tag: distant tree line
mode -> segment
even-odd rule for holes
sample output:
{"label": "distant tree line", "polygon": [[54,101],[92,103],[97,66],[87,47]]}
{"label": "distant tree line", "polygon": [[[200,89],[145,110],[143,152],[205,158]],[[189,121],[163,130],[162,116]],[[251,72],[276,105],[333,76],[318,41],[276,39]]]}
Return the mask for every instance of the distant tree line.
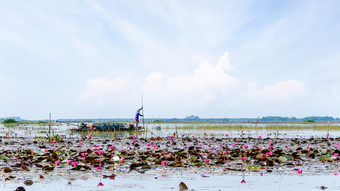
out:
{"label": "distant tree line", "polygon": [[[301,118],[291,117],[271,116],[267,116],[259,118],[201,118],[195,115],[191,115],[183,118],[145,118],[144,121],[148,123],[152,122],[157,123],[173,123],[196,122],[202,122],[225,123],[257,123],[255,122],[263,123],[271,123],[269,122],[277,123],[300,122],[305,122],[309,123],[314,122],[340,122],[340,118],[335,118],[328,116],[312,116]],[[89,123],[94,122],[127,122],[134,123],[134,118],[102,118],[100,119],[59,119],[55,122],[75,122],[73,123],[81,122],[85,122]],[[22,120],[19,116],[14,118],[10,118],[16,121],[29,121],[27,120]],[[42,120],[40,121],[30,121],[32,122],[45,123],[49,120]],[[4,121],[9,118],[0,118],[0,122]]]}
{"label": "distant tree line", "polygon": [[266,116],[268,117],[263,117],[259,119],[259,122],[314,122],[325,122],[329,121],[332,122],[336,121],[340,121],[340,119],[339,118],[335,118],[327,116],[321,117],[323,116],[313,116],[301,118],[292,117],[288,117],[272,116]]}
{"label": "distant tree line", "polygon": [[19,117],[15,116],[16,117],[12,117],[0,118],[0,122],[3,122],[7,119],[12,119],[16,121],[21,121],[23,120]]}

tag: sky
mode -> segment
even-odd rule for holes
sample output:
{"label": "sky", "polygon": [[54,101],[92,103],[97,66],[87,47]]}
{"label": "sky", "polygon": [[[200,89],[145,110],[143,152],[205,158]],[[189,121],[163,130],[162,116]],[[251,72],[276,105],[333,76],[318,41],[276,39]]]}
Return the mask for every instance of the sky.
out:
{"label": "sky", "polygon": [[191,0],[147,0],[143,1],[69,0],[2,0],[0,4],[0,117],[19,116],[25,119],[47,119],[50,112],[53,118],[133,118],[137,109],[143,105],[145,118],[181,118],[191,115],[196,115],[202,118],[222,118],[276,116],[298,117],[315,116],[327,116],[340,117],[340,2],[336,0],[323,1],[319,0],[242,0],[213,0],[209,1]]}

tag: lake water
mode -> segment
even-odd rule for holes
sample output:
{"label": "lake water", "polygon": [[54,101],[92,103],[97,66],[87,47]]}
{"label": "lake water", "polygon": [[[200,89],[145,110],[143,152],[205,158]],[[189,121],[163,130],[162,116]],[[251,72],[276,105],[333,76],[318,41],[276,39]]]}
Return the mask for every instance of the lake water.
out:
{"label": "lake water", "polygon": [[[340,190],[340,178],[338,165],[334,165],[329,168],[325,166],[322,171],[307,171],[302,174],[296,174],[295,169],[278,169],[272,173],[268,173],[264,171],[256,172],[245,172],[247,173],[226,171],[222,169],[202,169],[198,168],[184,169],[179,170],[175,168],[151,170],[141,174],[134,171],[130,172],[113,172],[117,175],[114,180],[108,179],[100,179],[104,186],[100,187],[97,186],[100,181],[98,177],[92,176],[85,177],[81,172],[72,172],[71,176],[71,185],[68,184],[69,178],[62,174],[40,173],[45,176],[54,178],[41,179],[36,175],[27,175],[17,172],[12,172],[12,174],[18,176],[13,180],[4,181],[4,175],[0,180],[0,190],[9,191],[13,191],[19,186],[23,186],[27,190],[40,190],[59,191],[63,190],[70,191],[97,190],[150,190],[154,191],[159,190],[179,190],[179,182],[184,182],[190,190],[255,190],[268,191],[277,190],[281,191],[298,190],[321,190],[322,186],[328,187],[326,190]],[[149,131],[147,136],[172,136],[176,129],[179,135],[202,137],[206,136],[225,137],[227,133],[229,137],[256,137],[260,136],[273,138],[277,136],[277,130],[266,130],[263,124],[263,129],[245,130],[242,132],[239,130],[222,130],[224,129],[205,130],[192,128],[188,129],[182,128],[194,124],[161,124],[161,130],[157,130],[157,124],[147,124]],[[24,137],[29,140],[36,136],[45,136],[48,131],[48,126],[26,125],[10,128],[0,125],[0,136]],[[279,131],[279,138],[290,138],[295,137],[299,138],[320,137],[327,137],[327,131],[306,129],[300,130],[295,129],[291,130],[283,130]],[[58,134],[67,137],[79,137],[79,134],[70,134],[69,128],[75,128],[77,124],[70,125],[64,124],[59,124],[51,129]],[[330,137],[340,137],[340,131],[330,131]],[[111,134],[96,134],[97,139],[110,137]],[[30,186],[26,186],[23,182],[28,179],[33,180],[34,184]],[[134,132],[122,132],[125,136],[132,135]],[[6,147],[2,143],[0,147]],[[246,183],[241,183],[243,179]],[[250,127],[255,124],[249,124]]]}
{"label": "lake water", "polygon": [[[197,170],[193,172],[184,172],[184,174],[180,174],[179,172],[169,172],[164,178],[161,173],[135,174],[127,174],[118,176],[115,180],[103,179],[101,182],[105,185],[98,188],[99,178],[91,178],[87,180],[75,180],[71,182],[71,185],[68,185],[68,180],[43,181],[39,180],[31,186],[26,186],[22,183],[9,183],[1,182],[0,190],[7,191],[14,191],[18,186],[22,186],[29,190],[43,190],[47,189],[50,191],[72,191],[95,190],[118,190],[122,191],[127,190],[156,191],[161,190],[168,191],[179,190],[179,183],[184,182],[190,190],[204,191],[205,190],[212,190],[216,191],[223,190],[235,190],[244,191],[248,190],[265,191],[271,191],[275,190],[280,191],[294,191],[298,190],[303,191],[321,190],[321,186],[327,187],[327,190],[340,190],[340,177],[332,174],[318,175],[310,175],[306,174],[302,175],[298,175],[290,173],[284,174],[265,174],[261,176],[261,173],[240,174],[211,174]],[[202,173],[205,173],[205,177],[202,177]],[[240,183],[243,179],[246,183]]]}
{"label": "lake water", "polygon": [[[145,124],[149,131],[147,135],[159,136],[163,137],[167,136],[171,136],[177,131],[178,135],[201,136],[205,133],[210,136],[221,137],[225,137],[227,133],[229,137],[240,137],[241,134],[244,137],[256,137],[260,136],[264,138],[268,137],[272,138],[277,137],[277,132],[279,138],[288,138],[301,137],[305,138],[316,137],[327,137],[327,131],[325,130],[302,129],[280,130],[278,131],[274,129],[269,130],[265,128],[266,126],[274,124],[259,124],[255,126],[262,127],[262,129],[251,129],[255,124],[250,123],[242,124],[232,124],[235,125],[241,125],[249,129],[245,129],[242,133],[241,130],[219,129],[206,129],[196,128],[185,129],[185,127],[194,127],[210,125],[222,126],[227,124],[183,124],[163,123],[165,124]],[[21,125],[18,127],[13,127],[9,128],[4,126],[0,124],[0,134],[4,134],[9,133],[10,136],[26,137],[31,138],[35,136],[45,136],[48,132],[48,126],[30,125]],[[73,136],[68,129],[73,128],[77,128],[79,124],[64,124],[62,123],[51,127],[51,131],[57,134],[67,136]],[[340,130],[331,130],[329,133],[330,137],[340,137]],[[282,124],[289,126],[309,126],[304,124]],[[121,132],[121,134],[129,135],[135,132]],[[103,133],[102,132],[102,136],[106,137],[111,134]],[[156,129],[160,125],[161,130]],[[340,124],[331,124],[334,125],[340,125]]]}

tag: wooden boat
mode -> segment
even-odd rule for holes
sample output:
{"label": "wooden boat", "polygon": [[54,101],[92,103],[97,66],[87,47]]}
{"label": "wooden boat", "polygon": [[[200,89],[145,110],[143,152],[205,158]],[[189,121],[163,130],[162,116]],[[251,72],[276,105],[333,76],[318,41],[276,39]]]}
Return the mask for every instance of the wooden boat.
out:
{"label": "wooden boat", "polygon": [[[83,123],[77,128],[69,129],[72,131],[131,131],[135,130],[135,125],[133,124],[122,123],[114,122],[96,122],[92,124],[87,124]],[[140,127],[139,125],[138,130],[142,129],[141,125]]]}

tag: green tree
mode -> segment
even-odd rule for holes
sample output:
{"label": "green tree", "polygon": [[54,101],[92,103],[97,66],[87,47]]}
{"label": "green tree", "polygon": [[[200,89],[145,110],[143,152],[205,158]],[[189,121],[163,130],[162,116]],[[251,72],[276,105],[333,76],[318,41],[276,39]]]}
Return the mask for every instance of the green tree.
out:
{"label": "green tree", "polygon": [[2,122],[5,124],[14,123],[18,123],[16,120],[12,119],[7,119]]}

